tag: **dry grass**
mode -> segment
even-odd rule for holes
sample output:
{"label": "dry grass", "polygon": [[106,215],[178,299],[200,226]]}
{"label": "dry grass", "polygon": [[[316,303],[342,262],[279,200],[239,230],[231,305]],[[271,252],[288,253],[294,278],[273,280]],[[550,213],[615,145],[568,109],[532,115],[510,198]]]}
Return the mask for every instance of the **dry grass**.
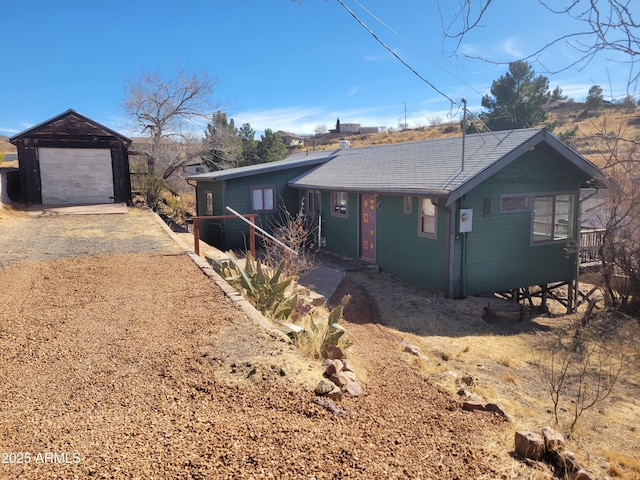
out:
{"label": "dry grass", "polygon": [[[554,427],[553,404],[537,365],[541,353],[562,329],[570,331],[583,315],[582,311],[570,315],[562,314],[563,307],[552,305],[555,315],[535,318],[511,325],[492,325],[484,322],[481,317],[487,298],[468,298],[464,300],[450,300],[396,280],[383,274],[376,276],[360,272],[349,274],[375,298],[385,299],[377,303],[381,319],[388,327],[398,330],[407,341],[419,347],[432,362],[418,361],[407,355],[407,359],[419,367],[425,376],[454,394],[462,387],[501,407],[513,421],[499,438],[482,440],[494,452],[512,452],[514,429],[539,429],[546,424]],[[584,413],[569,443],[569,448],[575,450],[581,462],[595,473],[614,475],[623,479],[640,479],[640,437],[635,430],[640,418],[640,360],[636,349],[626,355],[626,368],[611,397]],[[637,338],[640,333],[640,323],[631,321],[607,324],[606,332],[611,335],[609,342]],[[574,405],[568,401],[560,405],[561,410],[559,430],[567,433]],[[474,385],[467,387],[459,381],[464,374],[474,377]]]}

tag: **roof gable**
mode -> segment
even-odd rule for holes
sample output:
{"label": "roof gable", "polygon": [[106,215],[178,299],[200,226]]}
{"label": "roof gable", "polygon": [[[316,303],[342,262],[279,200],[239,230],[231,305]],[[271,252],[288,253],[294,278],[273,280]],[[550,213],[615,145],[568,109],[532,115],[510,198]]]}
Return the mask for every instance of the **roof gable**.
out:
{"label": "roof gable", "polygon": [[26,130],[8,139],[11,143],[24,138],[58,138],[82,136],[114,137],[129,145],[131,140],[115,131],[70,109],[54,117]]}

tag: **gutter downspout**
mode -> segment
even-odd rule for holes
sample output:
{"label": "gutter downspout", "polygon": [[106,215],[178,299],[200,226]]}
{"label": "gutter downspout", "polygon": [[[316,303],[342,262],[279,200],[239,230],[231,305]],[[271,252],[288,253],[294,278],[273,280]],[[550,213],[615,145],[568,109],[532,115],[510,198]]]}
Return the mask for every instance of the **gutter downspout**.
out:
{"label": "gutter downspout", "polygon": [[449,248],[448,271],[448,298],[454,298],[454,277],[455,255],[455,223],[456,209],[457,201],[451,206],[449,208]]}

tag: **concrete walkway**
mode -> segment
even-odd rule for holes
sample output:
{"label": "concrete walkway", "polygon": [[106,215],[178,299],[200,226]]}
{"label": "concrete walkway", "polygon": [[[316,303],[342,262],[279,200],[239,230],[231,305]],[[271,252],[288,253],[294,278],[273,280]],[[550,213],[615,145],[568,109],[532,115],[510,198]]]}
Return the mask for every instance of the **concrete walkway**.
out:
{"label": "concrete walkway", "polygon": [[[317,267],[299,278],[298,284],[308,288],[322,297],[327,301],[332,297],[345,276],[347,271],[366,270],[376,273],[380,271],[378,266],[361,260],[340,258],[324,253],[320,252],[316,254],[316,261]],[[208,257],[225,258],[226,254],[200,240],[200,257],[204,259]],[[176,236],[192,249],[194,245],[194,238],[192,233],[176,233]]]}

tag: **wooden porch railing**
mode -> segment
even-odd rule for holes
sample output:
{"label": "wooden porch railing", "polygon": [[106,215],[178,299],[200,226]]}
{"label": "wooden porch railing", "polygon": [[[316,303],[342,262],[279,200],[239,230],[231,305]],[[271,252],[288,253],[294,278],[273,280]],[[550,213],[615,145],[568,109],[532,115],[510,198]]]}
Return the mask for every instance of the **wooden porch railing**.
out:
{"label": "wooden porch railing", "polygon": [[581,231],[581,234],[579,250],[579,261],[581,265],[598,262],[602,260],[600,256],[600,248],[602,244],[605,229],[586,229]]}
{"label": "wooden porch railing", "polygon": [[[194,245],[194,253],[199,256],[200,249],[199,246],[199,232],[200,228],[199,224],[200,220],[214,220],[235,219],[239,218],[235,215],[221,215],[217,216],[198,216],[192,217],[193,223]],[[250,248],[251,255],[255,258],[256,236],[255,227],[252,225],[255,221],[256,214],[247,214],[242,216],[251,222],[249,234]]]}

